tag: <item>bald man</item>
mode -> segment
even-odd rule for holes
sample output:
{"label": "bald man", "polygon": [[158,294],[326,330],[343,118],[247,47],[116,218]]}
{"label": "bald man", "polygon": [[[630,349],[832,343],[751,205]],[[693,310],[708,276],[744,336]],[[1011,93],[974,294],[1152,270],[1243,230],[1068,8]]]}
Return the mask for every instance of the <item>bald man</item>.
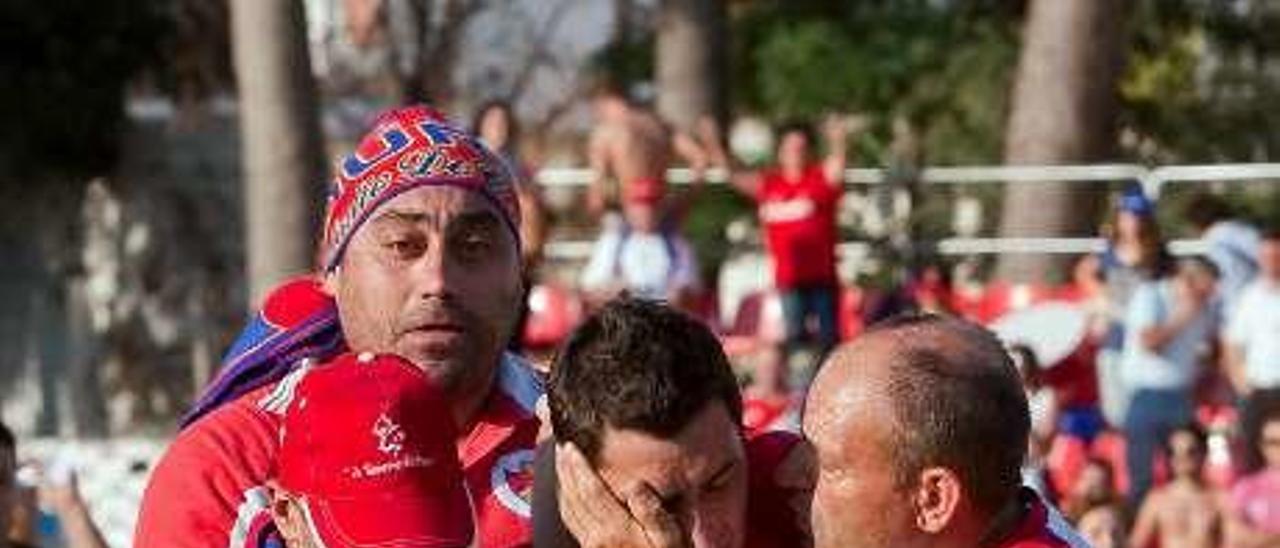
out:
{"label": "bald man", "polygon": [[822,368],[809,393],[803,427],[817,454],[818,469],[811,516],[817,548],[894,546],[1044,548],[1087,546],[1056,512],[1020,483],[1019,469],[1025,455],[1030,422],[1027,403],[1010,357],[995,336],[980,327],[960,320],[928,315],[911,315],[880,324],[849,345],[839,348]]}

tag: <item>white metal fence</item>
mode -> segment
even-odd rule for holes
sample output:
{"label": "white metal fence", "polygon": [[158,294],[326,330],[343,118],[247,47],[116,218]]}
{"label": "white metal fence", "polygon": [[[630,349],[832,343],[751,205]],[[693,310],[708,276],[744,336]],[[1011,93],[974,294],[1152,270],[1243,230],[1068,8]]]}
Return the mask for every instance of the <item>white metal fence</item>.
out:
{"label": "white metal fence", "polygon": [[[1228,164],[1182,165],[1151,167],[1134,164],[1095,164],[1091,165],[926,167],[918,173],[918,180],[926,188],[936,185],[997,184],[1043,184],[1047,182],[1079,184],[1113,184],[1130,181],[1139,184],[1149,196],[1157,200],[1169,185],[1205,183],[1219,181],[1280,181],[1280,163],[1232,163]],[[953,237],[936,241],[938,253],[949,255],[1003,254],[1017,253],[1079,254],[1100,250],[1105,243],[1099,238],[1059,238]],[[543,185],[551,187],[584,186],[591,180],[591,170],[574,168],[541,169],[536,178]],[[551,259],[582,260],[590,254],[591,242],[559,240],[548,242],[546,252]],[[883,184],[889,180],[888,169],[854,168],[845,171],[846,185],[867,186]],[[1202,248],[1196,240],[1177,240],[1170,242],[1170,250],[1176,254],[1200,252]],[[692,179],[692,171],[678,167],[668,171],[668,180],[674,184],[688,184]],[[707,179],[710,184],[724,184],[727,174],[722,170],[708,170]],[[855,251],[867,245],[860,242],[846,242],[840,245],[842,252]]]}

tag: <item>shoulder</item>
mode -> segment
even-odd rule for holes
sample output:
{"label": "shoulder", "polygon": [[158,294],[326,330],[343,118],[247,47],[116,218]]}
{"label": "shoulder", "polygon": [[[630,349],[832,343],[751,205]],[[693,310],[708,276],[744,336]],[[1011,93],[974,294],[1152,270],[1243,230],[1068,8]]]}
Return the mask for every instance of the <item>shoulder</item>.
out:
{"label": "shoulder", "polygon": [[525,358],[517,354],[508,352],[503,354],[499,367],[497,381],[497,389],[514,403],[520,412],[528,417],[536,418],[536,406],[539,399],[543,396],[545,389],[542,379]]}
{"label": "shoulder", "polygon": [[1169,486],[1165,485],[1153,489],[1143,501],[1142,507],[1147,507],[1159,517],[1170,503],[1170,499],[1176,498],[1179,495],[1171,492]]}
{"label": "shoulder", "polygon": [[750,548],[797,545],[796,540],[806,537],[805,521],[807,517],[801,510],[806,505],[813,462],[808,451],[800,450],[802,438],[793,432],[773,431],[750,437],[745,444],[749,473],[748,521]]}
{"label": "shoulder", "polygon": [[137,546],[184,546],[194,537],[208,540],[230,536],[248,494],[263,483],[271,474],[277,447],[278,418],[260,406],[260,402],[274,387],[265,387],[246,394],[208,414],[182,431],[166,451],[152,472],[142,501],[136,538]]}
{"label": "shoulder", "polygon": [[1129,315],[1139,314],[1144,317],[1157,314],[1166,299],[1161,282],[1144,282],[1135,287],[1129,301],[1128,308]]}
{"label": "shoulder", "polygon": [[1025,500],[1029,501],[1028,512],[1021,525],[1010,539],[1001,544],[1001,548],[1085,548],[1089,545],[1058,511],[1044,502],[1039,496],[1024,490],[1020,495]]}
{"label": "shoulder", "polygon": [[276,386],[272,385],[248,393],[205,416],[182,431],[167,450],[164,459],[182,461],[184,470],[195,472],[223,463],[239,463],[251,460],[256,456],[274,453],[279,419],[264,406]]}
{"label": "shoulder", "polygon": [[1231,488],[1227,495],[1227,499],[1238,503],[1242,501],[1253,497],[1262,492],[1266,492],[1269,483],[1265,471],[1246,476],[1238,480]]}
{"label": "shoulder", "polygon": [[762,189],[775,185],[781,181],[781,172],[780,167],[772,166],[770,167],[766,167],[758,171]]}
{"label": "shoulder", "polygon": [[1164,281],[1150,281],[1141,283],[1135,288],[1132,298],[1134,303],[1139,305],[1148,307],[1157,306],[1172,299],[1172,286]]}
{"label": "shoulder", "polygon": [[830,182],[828,177],[827,177],[825,168],[822,163],[810,163],[805,169],[804,175],[806,179],[812,182],[817,182],[825,184],[829,184]]}

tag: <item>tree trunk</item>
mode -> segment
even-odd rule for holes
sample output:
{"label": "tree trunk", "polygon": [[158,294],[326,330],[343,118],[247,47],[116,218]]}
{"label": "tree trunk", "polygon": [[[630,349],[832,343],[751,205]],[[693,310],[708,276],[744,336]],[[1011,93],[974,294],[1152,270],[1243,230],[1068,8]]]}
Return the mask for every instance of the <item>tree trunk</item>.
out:
{"label": "tree trunk", "polygon": [[[1113,0],[1032,0],[1029,5],[1006,136],[1005,163],[1027,165],[1073,164],[1108,160],[1115,142],[1116,84],[1121,69],[1124,38],[1123,16],[1126,2]],[[1098,189],[1060,183],[1010,185],[1005,193],[1000,232],[1005,237],[1065,236],[1090,234],[1096,229],[1102,196]],[[1005,255],[1000,260],[996,276],[1009,281],[1032,282],[1052,280],[1066,271],[1067,257],[1043,255]]]}
{"label": "tree trunk", "polygon": [[722,121],[726,114],[727,20],[725,2],[718,0],[661,0],[658,17],[655,66],[657,93],[657,112],[669,123],[681,130],[690,131],[699,116],[711,115]]}
{"label": "tree trunk", "polygon": [[636,12],[635,0],[614,0],[614,15],[612,36],[611,41],[616,44],[629,44],[633,36],[633,29],[635,24]]}
{"label": "tree trunk", "polygon": [[315,255],[314,240],[318,206],[313,197],[319,196],[324,184],[324,155],[317,113],[315,88],[309,59],[302,0],[231,0],[233,49],[239,98],[245,214],[249,307],[255,306],[272,286],[287,277],[313,268]]}

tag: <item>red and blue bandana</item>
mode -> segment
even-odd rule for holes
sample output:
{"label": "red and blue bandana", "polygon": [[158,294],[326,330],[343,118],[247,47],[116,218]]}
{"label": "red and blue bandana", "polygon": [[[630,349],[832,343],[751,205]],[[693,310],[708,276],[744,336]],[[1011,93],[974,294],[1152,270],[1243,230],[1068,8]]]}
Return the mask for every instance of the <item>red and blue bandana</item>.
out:
{"label": "red and blue bandana", "polygon": [[471,135],[447,122],[440,114],[426,106],[411,106],[387,112],[377,119],[372,128],[360,141],[352,153],[340,159],[335,169],[336,174],[329,195],[323,238],[323,269],[329,273],[339,264],[347,243],[362,224],[379,206],[402,192],[424,185],[451,185],[479,192],[501,212],[518,245],[520,214],[515,188],[517,182],[510,166]]}

